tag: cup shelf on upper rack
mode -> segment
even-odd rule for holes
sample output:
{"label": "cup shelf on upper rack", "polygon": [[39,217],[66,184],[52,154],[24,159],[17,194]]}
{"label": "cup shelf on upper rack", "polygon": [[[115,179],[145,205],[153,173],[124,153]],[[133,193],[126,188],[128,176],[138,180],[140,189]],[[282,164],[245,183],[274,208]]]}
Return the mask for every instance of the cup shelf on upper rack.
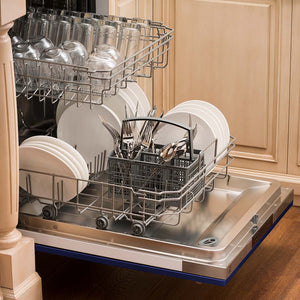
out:
{"label": "cup shelf on upper rack", "polygon": [[[41,35],[48,39],[52,38],[54,47],[58,47],[63,40],[57,41],[66,33],[66,40],[80,39],[77,34],[81,24],[84,28],[88,27],[92,28],[92,40],[89,45],[93,45],[89,54],[91,56],[97,47],[97,43],[105,44],[105,38],[115,32],[115,39],[109,39],[111,46],[121,53],[121,57],[113,67],[103,68],[92,68],[93,63],[81,65],[52,60],[42,59],[43,55],[38,56],[26,55],[14,55],[15,72],[17,97],[22,95],[29,99],[35,96],[42,102],[46,99],[50,99],[54,103],[60,99],[80,103],[103,104],[103,97],[116,94],[120,88],[127,88],[127,82],[136,81],[138,77],[151,78],[154,70],[160,68],[165,68],[168,63],[169,44],[172,37],[173,30],[159,22],[138,18],[131,18],[75,12],[63,10],[54,10],[42,8],[35,8],[28,11],[26,16],[17,20],[10,33],[13,44],[13,52],[15,44],[26,43],[30,45],[31,40]],[[50,36],[53,25],[57,27],[57,34],[56,38]],[[138,44],[134,39],[132,31],[138,32]],[[88,48],[84,36],[80,41]],[[106,28],[110,29],[109,33],[105,32]],[[59,26],[64,25],[70,24],[70,26]]]}

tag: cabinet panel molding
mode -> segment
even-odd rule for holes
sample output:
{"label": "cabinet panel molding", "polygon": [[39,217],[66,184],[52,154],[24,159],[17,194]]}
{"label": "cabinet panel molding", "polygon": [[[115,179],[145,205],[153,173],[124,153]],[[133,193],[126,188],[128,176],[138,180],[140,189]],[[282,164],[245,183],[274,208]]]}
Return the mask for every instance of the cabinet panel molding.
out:
{"label": "cabinet panel molding", "polygon": [[296,175],[300,175],[300,5],[299,1],[293,1],[293,19],[292,32],[291,71],[291,79],[290,102],[290,112],[289,135],[288,163],[288,173]]}
{"label": "cabinet panel molding", "polygon": [[[162,88],[162,92],[170,97],[162,101],[162,107],[166,110],[183,101],[197,99],[208,101],[220,108],[228,120],[232,133],[237,139],[237,147],[234,154],[237,159],[233,164],[237,167],[279,172],[286,172],[287,148],[288,133],[290,62],[292,0],[223,1],[219,0],[177,0],[170,3],[170,10],[174,15],[166,14],[163,9],[165,1],[158,1],[157,7],[161,6],[161,17],[164,22],[172,20],[175,31],[175,47],[171,51],[169,71],[169,92]],[[166,71],[162,81],[166,78]]]}

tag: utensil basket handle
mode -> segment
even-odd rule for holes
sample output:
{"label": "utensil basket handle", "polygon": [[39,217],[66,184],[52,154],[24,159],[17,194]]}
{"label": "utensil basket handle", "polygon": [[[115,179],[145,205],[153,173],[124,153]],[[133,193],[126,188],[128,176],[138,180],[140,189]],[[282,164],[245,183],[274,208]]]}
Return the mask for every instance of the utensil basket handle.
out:
{"label": "utensil basket handle", "polygon": [[122,122],[121,137],[120,145],[122,150],[123,148],[123,135],[125,123],[129,122],[140,121],[152,121],[160,123],[163,123],[175,126],[185,130],[188,132],[189,142],[189,147],[190,160],[193,160],[193,151],[194,153],[193,144],[193,140],[192,136],[193,134],[193,130],[191,127],[183,125],[179,123],[169,120],[160,118],[152,117],[138,117],[134,118],[132,118],[124,119]]}

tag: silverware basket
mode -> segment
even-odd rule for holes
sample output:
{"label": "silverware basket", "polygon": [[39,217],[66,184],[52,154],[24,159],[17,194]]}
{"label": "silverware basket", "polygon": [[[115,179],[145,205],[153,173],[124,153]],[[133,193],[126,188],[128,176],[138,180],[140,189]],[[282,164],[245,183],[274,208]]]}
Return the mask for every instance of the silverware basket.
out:
{"label": "silverware basket", "polygon": [[[136,158],[132,159],[128,158],[121,158],[113,151],[108,158],[108,170],[110,183],[128,186],[132,187],[136,191],[153,191],[157,193],[162,192],[171,191],[174,193],[169,197],[174,198],[176,191],[178,191],[197,174],[203,172],[204,164],[204,155],[202,151],[193,149],[192,136],[192,128],[164,119],[146,117],[148,118],[135,118],[123,120],[121,146],[123,153],[127,151],[125,143],[124,130],[126,123],[131,122],[143,121],[150,122],[156,122],[157,126],[161,123],[179,127],[188,133],[189,139],[187,147],[187,152],[182,156],[174,158],[166,163],[160,156],[163,145],[153,144],[152,149],[147,149],[138,154]],[[186,195],[185,200],[180,204],[173,201],[168,204],[178,206],[189,202],[189,195]],[[203,179],[197,186],[198,190],[192,191],[195,195],[204,186]],[[168,199],[168,194],[162,195],[155,198],[159,200],[163,197]],[[155,196],[149,195],[150,199]]]}

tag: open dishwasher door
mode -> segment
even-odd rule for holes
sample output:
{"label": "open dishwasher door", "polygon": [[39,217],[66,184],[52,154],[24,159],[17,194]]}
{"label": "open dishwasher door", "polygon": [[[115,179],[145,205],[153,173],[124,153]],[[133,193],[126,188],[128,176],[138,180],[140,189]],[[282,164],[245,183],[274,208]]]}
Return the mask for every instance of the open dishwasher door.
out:
{"label": "open dishwasher door", "polygon": [[293,190],[280,187],[278,182],[269,180],[265,181],[228,175],[225,179],[215,179],[215,187],[204,200],[193,202],[193,208],[181,215],[179,224],[175,226],[166,225],[162,223],[151,223],[143,237],[133,236],[130,231],[130,222],[126,220],[109,223],[107,231],[96,229],[93,220],[97,217],[97,212],[74,215],[74,207],[65,206],[59,211],[56,221],[46,220],[41,217],[29,215],[25,213],[20,213],[20,228],[23,235],[33,237],[36,243],[36,250],[62,255],[162,274],[203,282],[221,285],[225,285],[248,258],[292,205],[293,201]]}
{"label": "open dishwasher door", "polygon": [[[105,162],[105,151],[95,156],[94,164],[88,162],[90,179],[62,176],[49,171],[20,169],[20,176],[23,180],[24,197],[20,196],[20,216],[19,227],[23,235],[34,238],[37,250],[103,263],[179,277],[201,282],[225,285],[291,206],[293,201],[293,190],[283,189],[277,181],[246,178],[228,175],[227,168],[230,162],[229,152],[233,147],[234,138],[223,150],[218,151],[218,140],[215,136],[208,148],[213,145],[212,167],[204,161],[205,156],[202,151],[194,152],[191,145],[189,156],[177,160],[177,165],[158,164],[159,152],[152,150],[144,161],[130,160],[129,168],[127,163],[120,167],[123,157],[113,157],[112,163],[115,167],[109,180],[102,180]],[[125,89],[133,74],[140,77],[151,77],[154,69],[167,67],[168,61],[169,42],[172,38],[173,29],[167,27],[161,23],[148,20],[93,15],[94,19],[110,18],[106,22],[113,20],[116,26],[128,21],[132,27],[136,20],[149,27],[152,33],[150,43],[127,59],[133,63],[124,63],[122,69],[117,65],[108,78],[105,72],[99,77],[91,76],[88,68],[55,63],[63,77],[59,79],[52,76],[53,63],[19,57],[14,59],[21,66],[16,73],[18,92],[19,123],[21,141],[26,140],[28,131],[42,132],[46,135],[55,136],[57,109],[59,101],[66,106],[70,103],[75,103],[77,107],[100,105],[107,94],[116,95],[119,85]],[[46,178],[49,189],[49,195],[34,194],[36,190],[34,184],[41,186],[35,176]],[[216,173],[210,177],[206,176],[227,153],[226,174]],[[70,181],[75,182],[76,191],[74,198],[64,199],[65,183]],[[49,77],[39,76],[41,72],[30,74],[26,66],[31,64],[33,70],[39,70],[41,62],[50,73]],[[88,17],[92,14],[75,13],[74,18]],[[189,129],[188,141],[192,141],[192,125]],[[71,15],[75,12],[60,11],[61,17],[66,13]],[[143,118],[147,124],[157,120]],[[86,82],[80,82],[80,78],[91,78]],[[50,127],[44,130],[46,120]],[[136,233],[143,233],[143,236],[135,236]],[[120,174],[122,169],[128,175]],[[100,90],[92,88],[101,86]],[[134,184],[139,188],[133,189]]]}

